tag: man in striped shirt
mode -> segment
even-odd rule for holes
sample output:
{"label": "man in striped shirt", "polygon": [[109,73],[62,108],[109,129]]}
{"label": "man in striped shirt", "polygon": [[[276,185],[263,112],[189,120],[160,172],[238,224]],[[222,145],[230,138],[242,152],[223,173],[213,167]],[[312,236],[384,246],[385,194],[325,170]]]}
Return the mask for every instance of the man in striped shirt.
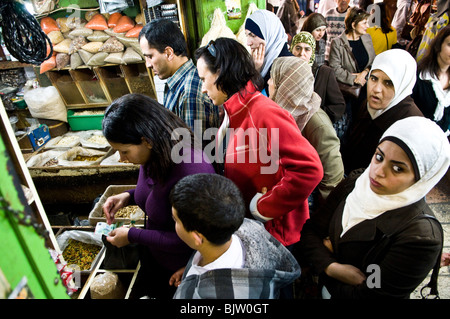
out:
{"label": "man in striped shirt", "polygon": [[187,47],[184,36],[177,24],[169,20],[163,19],[153,20],[145,26],[140,33],[139,38],[140,46],[145,57],[147,67],[151,68],[155,74],[162,80],[167,79],[165,86],[164,97],[164,106],[180,117],[194,132],[201,140],[205,130],[212,127],[219,128],[219,114],[218,107],[213,104],[208,96],[202,92],[201,88],[202,84],[198,74],[197,69],[192,60],[187,55]]}
{"label": "man in striped shirt", "polygon": [[324,15],[327,23],[327,27],[326,31],[327,35],[327,39],[325,55],[325,60],[328,61],[331,43],[332,39],[340,35],[344,32],[345,28],[345,22],[344,24],[346,14],[349,7],[350,0],[336,0],[337,7],[328,10]]}

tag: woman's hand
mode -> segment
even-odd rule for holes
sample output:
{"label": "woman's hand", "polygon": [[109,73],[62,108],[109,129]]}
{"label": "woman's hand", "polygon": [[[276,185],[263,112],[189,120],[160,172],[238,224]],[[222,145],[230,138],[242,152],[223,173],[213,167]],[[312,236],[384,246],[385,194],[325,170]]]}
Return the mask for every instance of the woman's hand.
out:
{"label": "woman's hand", "polygon": [[324,246],[332,253],[334,252],[333,249],[331,241],[329,238],[329,237],[325,238],[324,237],[323,242]]}
{"label": "woman's hand", "polygon": [[365,85],[367,81],[366,82],[366,77],[368,73],[368,71],[366,70],[364,70],[360,73],[354,73],[355,76],[356,74],[356,78],[354,79],[354,83],[359,85],[363,86]]}
{"label": "woman's hand", "polygon": [[185,269],[185,267],[183,267],[178,270],[170,277],[169,281],[169,285],[173,285],[173,286],[177,287],[181,284],[181,280]]}
{"label": "woman's hand", "polygon": [[120,227],[111,231],[107,237],[107,241],[111,243],[113,245],[119,248],[123,247],[131,243],[128,240],[128,234],[129,228],[127,227]]}
{"label": "woman's hand", "polygon": [[103,211],[105,214],[107,223],[110,224],[114,222],[115,221],[114,216],[117,211],[121,208],[127,206],[130,196],[129,192],[125,192],[120,194],[109,197],[105,202],[102,207]]}
{"label": "woman's hand", "polygon": [[347,264],[342,264],[335,262],[329,265],[325,270],[325,272],[328,276],[347,284],[352,285],[357,285],[362,284],[366,279],[366,275],[357,268],[351,265]]}
{"label": "woman's hand", "polygon": [[261,43],[258,47],[258,48],[252,50],[251,52],[255,67],[258,72],[261,72],[264,62],[265,50],[265,44]]}

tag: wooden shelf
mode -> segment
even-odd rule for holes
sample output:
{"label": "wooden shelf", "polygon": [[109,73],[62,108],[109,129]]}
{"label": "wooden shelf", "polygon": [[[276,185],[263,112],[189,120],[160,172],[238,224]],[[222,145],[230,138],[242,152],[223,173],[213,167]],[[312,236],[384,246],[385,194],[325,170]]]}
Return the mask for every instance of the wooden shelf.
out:
{"label": "wooden shelf", "polygon": [[31,67],[35,66],[31,64],[22,63],[18,61],[4,61],[0,62],[0,70],[13,69],[27,67]]}

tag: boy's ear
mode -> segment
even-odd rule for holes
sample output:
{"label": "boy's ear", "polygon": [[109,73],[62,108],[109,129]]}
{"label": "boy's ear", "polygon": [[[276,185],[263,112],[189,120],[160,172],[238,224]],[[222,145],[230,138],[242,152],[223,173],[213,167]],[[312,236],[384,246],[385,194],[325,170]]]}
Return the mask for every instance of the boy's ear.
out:
{"label": "boy's ear", "polygon": [[201,246],[204,242],[204,236],[200,233],[196,231],[194,231],[193,230],[192,235],[194,239],[194,243],[195,241],[196,246]]}

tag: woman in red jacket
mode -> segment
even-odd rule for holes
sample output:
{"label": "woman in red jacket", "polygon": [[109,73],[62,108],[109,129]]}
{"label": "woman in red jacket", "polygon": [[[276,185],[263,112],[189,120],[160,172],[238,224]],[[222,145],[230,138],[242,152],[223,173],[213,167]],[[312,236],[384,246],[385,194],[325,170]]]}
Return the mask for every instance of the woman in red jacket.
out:
{"label": "woman in red jacket", "polygon": [[308,197],[323,177],[323,169],[318,154],[308,141],[303,137],[293,117],[286,111],[259,91],[262,84],[262,78],[255,68],[251,57],[247,50],[237,41],[225,38],[220,38],[196,50],[197,66],[200,78],[203,82],[202,88],[216,105],[223,105],[225,113],[223,122],[216,137],[216,160],[224,163],[224,175],[234,181],[242,192],[247,205],[248,215],[263,222],[267,230],[285,246],[289,247],[300,240],[300,232],[305,221],[309,218]]}

